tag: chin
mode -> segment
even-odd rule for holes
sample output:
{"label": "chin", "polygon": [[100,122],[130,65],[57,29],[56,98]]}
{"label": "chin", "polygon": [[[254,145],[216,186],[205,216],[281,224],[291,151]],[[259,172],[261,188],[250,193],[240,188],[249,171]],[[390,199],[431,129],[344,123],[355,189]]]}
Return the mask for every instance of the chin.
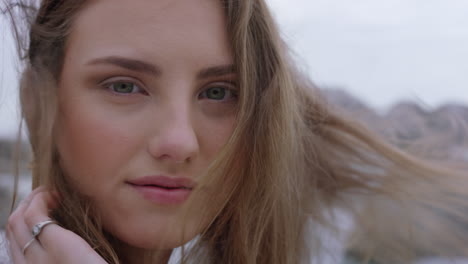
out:
{"label": "chin", "polygon": [[152,250],[162,250],[173,249],[182,246],[197,236],[196,232],[187,232],[182,236],[181,232],[177,230],[168,230],[163,232],[162,231],[156,232],[146,232],[143,234],[139,234],[135,232],[131,234],[115,234],[116,238],[125,244],[132,247],[136,248]]}

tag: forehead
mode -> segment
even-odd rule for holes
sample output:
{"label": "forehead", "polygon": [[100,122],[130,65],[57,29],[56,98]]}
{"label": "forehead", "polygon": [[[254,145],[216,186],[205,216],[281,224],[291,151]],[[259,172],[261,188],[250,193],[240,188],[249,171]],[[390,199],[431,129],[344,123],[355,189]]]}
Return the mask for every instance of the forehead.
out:
{"label": "forehead", "polygon": [[67,45],[67,49],[81,54],[77,57],[104,55],[103,53],[121,52],[134,53],[144,56],[157,53],[161,55],[162,49],[166,55],[209,57],[214,59],[222,54],[230,54],[224,13],[220,1],[216,0],[99,0],[88,2],[75,18]]}
{"label": "forehead", "polygon": [[[80,15],[89,19],[96,16],[108,15],[112,15],[113,19],[108,22],[121,26],[129,26],[125,19],[130,19],[134,22],[148,23],[152,26],[169,22],[172,26],[177,24],[187,26],[183,21],[192,20],[192,24],[196,24],[207,19],[222,19],[223,15],[220,1],[216,0],[92,0],[87,2]],[[100,21],[104,22],[108,20],[103,19]]]}

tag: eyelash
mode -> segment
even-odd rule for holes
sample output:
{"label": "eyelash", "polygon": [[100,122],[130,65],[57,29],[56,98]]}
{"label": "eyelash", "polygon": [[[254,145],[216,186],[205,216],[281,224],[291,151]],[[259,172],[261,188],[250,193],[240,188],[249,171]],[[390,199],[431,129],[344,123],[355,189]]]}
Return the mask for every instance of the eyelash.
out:
{"label": "eyelash", "polygon": [[[140,93],[144,95],[149,95],[145,88],[137,82],[133,80],[129,80],[121,79],[123,80],[107,81],[102,84],[101,85],[112,93],[119,96],[128,96],[134,94]],[[230,96],[237,100],[238,96],[238,92],[237,89],[231,87],[235,85],[231,82],[227,82],[227,84],[220,82],[219,83],[215,83],[208,87],[203,89],[198,95],[198,98],[203,99],[208,99],[206,94],[210,89],[219,88],[226,90]],[[118,92],[113,89],[112,90],[112,86],[118,84],[130,84],[137,88],[138,91],[125,93],[126,92]],[[225,98],[223,101],[227,101]]]}
{"label": "eyelash", "polygon": [[223,83],[217,83],[203,89],[198,95],[199,98],[202,99],[208,99],[209,101],[209,98],[207,98],[207,92],[211,89],[220,88],[224,90],[233,98],[218,100],[221,101],[226,101],[239,98],[238,97],[238,93],[237,89],[231,87],[234,86],[231,84],[227,85]]}
{"label": "eyelash", "polygon": [[[111,79],[107,81],[102,83],[101,86],[108,90],[112,93],[116,95],[123,96],[127,96],[133,94],[140,93],[144,95],[148,95],[148,93],[143,86],[144,85],[140,85],[137,81],[133,80],[129,80],[123,79],[117,80]],[[113,86],[117,84],[130,84],[137,88],[138,92],[133,92],[132,88],[132,92],[124,93],[115,91],[112,87]]]}

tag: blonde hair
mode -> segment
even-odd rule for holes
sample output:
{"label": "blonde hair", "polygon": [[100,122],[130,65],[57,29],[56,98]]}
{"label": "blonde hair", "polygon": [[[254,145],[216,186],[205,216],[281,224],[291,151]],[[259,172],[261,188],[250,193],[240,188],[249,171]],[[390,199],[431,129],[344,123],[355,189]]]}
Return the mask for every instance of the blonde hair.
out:
{"label": "blonde hair", "polygon": [[[465,208],[467,203],[463,186],[464,172],[433,166],[402,152],[386,143],[352,118],[332,109],[314,86],[296,70],[264,0],[246,1],[222,0],[239,79],[240,93],[240,107],[236,128],[229,142],[203,177],[202,183],[222,186],[229,196],[216,205],[217,212],[203,232],[194,248],[183,257],[182,262],[247,264],[251,263],[278,264],[307,262],[309,258],[320,263],[317,257],[323,247],[316,226],[333,230],[339,226],[329,220],[330,213],[337,208],[343,210],[357,223],[348,242],[353,255],[364,260],[376,259],[385,263],[398,263],[410,261],[419,252],[466,255],[463,225],[468,222]],[[56,91],[67,39],[74,18],[86,1],[63,1],[43,0],[35,17],[34,5],[22,2],[20,10],[25,12],[22,17],[34,18],[29,29],[29,40],[24,55],[26,63],[20,86],[22,113],[27,125],[34,157],[33,186],[46,185],[58,191],[62,198],[61,205],[52,215],[66,228],[80,235],[108,262],[119,263],[118,242],[105,232],[90,202],[70,186],[60,167],[58,155],[54,140],[58,105]],[[427,230],[433,231],[437,239],[427,238]],[[10,5],[13,18],[17,9]],[[388,217],[389,212],[399,217],[395,219]]]}

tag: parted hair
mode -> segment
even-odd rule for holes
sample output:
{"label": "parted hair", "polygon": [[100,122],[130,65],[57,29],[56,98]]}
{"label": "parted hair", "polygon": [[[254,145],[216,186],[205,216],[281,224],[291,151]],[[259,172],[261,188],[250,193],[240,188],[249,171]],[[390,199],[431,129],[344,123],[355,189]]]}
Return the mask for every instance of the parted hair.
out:
{"label": "parted hair", "polygon": [[[182,263],[277,264],[322,263],[321,254],[327,249],[322,234],[325,229],[340,237],[345,234],[343,241],[353,257],[363,261],[377,260],[381,263],[407,263],[422,255],[437,255],[460,256],[468,254],[467,240],[468,216],[465,181],[466,171],[447,165],[443,167],[408,154],[388,144],[350,116],[333,108],[308,78],[297,69],[264,0],[220,0],[227,20],[227,29],[239,78],[238,83],[240,90],[236,127],[229,141],[202,177],[202,183],[223,185],[228,194],[217,206],[216,212],[193,247],[182,254]],[[60,158],[54,138],[60,113],[57,92],[67,41],[75,18],[88,0],[42,0],[39,5],[34,1],[7,1],[4,9],[13,19],[13,27],[23,65],[20,84],[21,107],[33,153],[33,187],[45,185],[57,191],[61,198],[59,207],[52,214],[63,226],[81,236],[109,263],[122,263],[123,259],[119,254],[119,242],[105,231],[91,201],[73,189],[60,165]],[[345,215],[353,224],[345,233],[337,219],[337,214]]]}

